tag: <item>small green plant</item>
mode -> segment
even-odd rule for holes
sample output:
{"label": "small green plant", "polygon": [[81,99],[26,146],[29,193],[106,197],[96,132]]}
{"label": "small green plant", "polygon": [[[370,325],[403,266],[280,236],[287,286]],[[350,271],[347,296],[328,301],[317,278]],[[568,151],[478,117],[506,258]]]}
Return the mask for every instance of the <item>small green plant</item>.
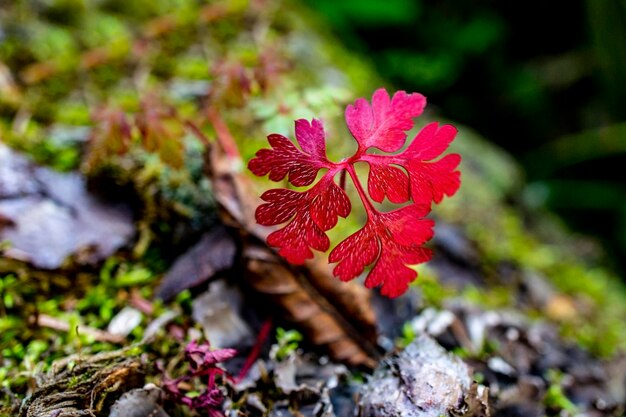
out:
{"label": "small green plant", "polygon": [[295,330],[288,330],[278,327],[276,331],[276,339],[277,343],[273,345],[271,350],[270,355],[275,361],[280,361],[284,360],[295,353],[299,346],[299,342],[303,340],[303,337],[301,333]]}
{"label": "small green plant", "polygon": [[550,369],[547,373],[546,377],[550,385],[548,387],[543,399],[543,403],[550,413],[554,415],[563,415],[562,412],[568,413],[564,415],[574,415],[578,413],[578,408],[565,394],[562,387],[563,375],[558,370]]}
{"label": "small green plant", "polygon": [[403,324],[402,331],[400,338],[396,341],[396,345],[401,348],[405,348],[415,339],[417,335],[413,327],[412,323],[409,321]]}

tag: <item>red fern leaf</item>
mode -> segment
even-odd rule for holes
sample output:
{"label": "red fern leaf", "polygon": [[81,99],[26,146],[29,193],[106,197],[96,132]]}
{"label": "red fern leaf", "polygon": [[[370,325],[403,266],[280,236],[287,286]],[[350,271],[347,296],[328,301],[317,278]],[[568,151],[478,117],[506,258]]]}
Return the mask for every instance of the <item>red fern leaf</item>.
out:
{"label": "red fern leaf", "polygon": [[370,171],[368,179],[368,192],[373,200],[380,203],[386,197],[393,203],[399,204],[407,202],[409,198],[409,178],[404,171],[397,167],[383,163],[370,162]]}
{"label": "red fern leaf", "polygon": [[457,168],[461,161],[461,157],[457,154],[447,155],[435,162],[429,162],[439,157],[445,151],[456,135],[457,129],[450,125],[444,125],[440,127],[438,123],[431,123],[424,127],[402,154],[406,161],[405,165],[409,173],[411,188],[411,196],[415,202],[426,203],[430,200],[440,204],[444,196],[452,196],[460,186],[460,173]]}
{"label": "red fern leaf", "polygon": [[[434,222],[425,218],[433,202],[438,203],[446,196],[452,196],[460,187],[459,155],[453,154],[440,157],[458,132],[452,126],[433,123],[426,126],[400,155],[367,154],[368,148],[375,148],[388,153],[397,151],[404,146],[408,130],[413,127],[413,118],[422,114],[426,99],[418,93],[408,94],[400,90],[391,99],[385,90],[379,89],[373,94],[371,106],[365,99],[358,99],[346,108],[345,117],[348,126],[359,146],[354,155],[337,163],[327,160],[323,124],[314,118],[310,123],[304,120],[296,121],[296,139],[301,149],[284,136],[274,134],[268,137],[272,149],[261,149],[249,163],[250,171],[259,176],[269,175],[270,180],[279,181],[286,177],[293,186],[312,185],[321,169],[328,170],[310,189],[303,191],[279,189],[267,191],[261,197],[266,202],[257,208],[256,217],[260,224],[271,226],[286,224],[268,236],[267,242],[291,263],[300,264],[313,255],[311,250],[327,251],[331,244],[325,232],[336,226],[339,217],[347,217],[351,209],[351,204],[344,190],[335,183],[334,178],[339,172],[348,173],[357,190],[367,215],[367,222],[360,230],[345,239],[330,252],[329,261],[336,264],[334,274],[343,281],[351,280],[370,268],[365,281],[367,288],[381,287],[381,293],[393,298],[403,293],[418,274],[410,266],[430,260],[431,251],[422,245],[432,237]],[[358,162],[368,162],[370,169],[366,194],[353,166]],[[388,212],[379,212],[369,199],[381,203],[385,198],[396,204],[407,203],[404,207]]]}
{"label": "red fern leaf", "polygon": [[[414,203],[425,204],[440,203],[444,196],[452,196],[458,189],[460,185],[460,173],[457,168],[462,158],[457,154],[450,154],[434,162],[447,148],[456,135],[457,131],[453,126],[447,125],[439,127],[439,123],[431,123],[422,129],[404,152],[398,155],[384,155],[364,154],[361,159],[370,163],[370,176],[368,185],[372,198],[376,201],[380,201],[380,195],[372,192],[372,182],[378,183],[378,187],[383,188],[390,201],[394,202],[392,193],[389,189],[389,183],[396,181],[399,190],[404,188],[404,177],[394,179],[391,175],[385,172],[382,167],[389,167],[393,164],[404,167],[408,175],[410,196]],[[399,173],[394,170],[394,177],[400,177]]]}

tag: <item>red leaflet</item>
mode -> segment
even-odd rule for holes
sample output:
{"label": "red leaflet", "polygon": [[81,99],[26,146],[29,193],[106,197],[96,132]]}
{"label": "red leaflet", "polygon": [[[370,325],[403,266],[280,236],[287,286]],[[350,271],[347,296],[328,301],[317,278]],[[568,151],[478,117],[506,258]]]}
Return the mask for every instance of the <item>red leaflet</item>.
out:
{"label": "red leaflet", "polygon": [[302,150],[297,149],[289,139],[279,134],[272,134],[267,137],[272,149],[261,149],[249,163],[248,167],[256,176],[266,176],[269,172],[269,178],[273,181],[280,181],[288,174],[288,181],[296,186],[303,186],[311,184],[315,179],[319,170],[331,166],[326,156],[325,135],[321,121],[313,119],[311,123],[305,120],[301,119],[296,121],[296,138]]}
{"label": "red leaflet", "polygon": [[395,152],[403,146],[406,138],[406,132],[413,127],[413,119],[421,114],[426,104],[426,98],[419,93],[407,94],[403,91],[396,92],[391,100],[387,92],[383,89],[377,89],[372,98],[372,106],[363,98],[357,99],[354,104],[347,107],[345,113],[346,122],[351,132],[363,150],[371,147],[375,147],[385,152]]}
{"label": "red leaflet", "polygon": [[[410,197],[416,203],[425,204],[440,203],[444,196],[452,196],[458,189],[460,185],[460,172],[456,170],[461,160],[458,154],[447,155],[436,161],[432,161],[445,151],[457,133],[457,129],[450,125],[446,125],[439,127],[439,123],[430,123],[421,130],[404,152],[397,155],[381,155],[365,154],[360,159],[369,163],[370,167],[370,175],[368,181],[368,186],[372,199],[378,202],[382,202],[382,195],[373,191],[378,188],[382,189],[391,202],[402,203],[408,201],[408,195],[403,199],[398,196],[405,196],[404,189],[406,180],[410,185]],[[408,173],[408,179],[403,171],[397,170],[392,173],[385,173],[394,166],[389,164],[393,164],[403,167]]]}
{"label": "red leaflet", "polygon": [[291,219],[287,226],[270,234],[267,239],[268,245],[279,248],[279,253],[293,264],[300,264],[313,256],[310,247],[319,251],[327,251],[331,242],[324,232],[334,227],[338,220],[338,216],[347,217],[351,208],[350,202],[345,192],[333,181],[332,176],[326,174],[316,185],[304,192],[298,192],[286,189],[275,189],[265,192],[261,197],[266,203],[258,207],[255,214],[258,223],[269,226],[283,223]]}
{"label": "red leaflet", "polygon": [[433,236],[434,221],[421,218],[429,212],[428,207],[414,204],[391,212],[373,215],[364,227],[343,241],[332,250],[329,256],[329,262],[338,262],[333,272],[338,277],[345,282],[361,274],[366,266],[374,264],[365,281],[365,287],[372,288],[382,285],[381,294],[391,297],[396,297],[405,292],[410,282],[414,280],[417,275],[416,271],[406,266],[427,262],[431,257],[431,251],[421,246]]}
{"label": "red leaflet", "polygon": [[[370,267],[365,283],[368,288],[381,286],[381,293],[393,298],[404,293],[417,274],[410,266],[430,260],[431,251],[421,246],[432,237],[434,222],[423,218],[429,213],[432,202],[439,203],[444,197],[453,195],[460,186],[459,155],[451,154],[438,159],[455,137],[457,130],[451,126],[432,123],[423,128],[404,151],[398,154],[386,155],[366,153],[371,147],[388,153],[396,152],[404,146],[408,132],[413,126],[413,119],[423,112],[426,100],[421,94],[398,92],[391,98],[383,88],[373,94],[371,106],[365,99],[359,99],[345,109],[346,124],[359,145],[355,155],[340,162],[329,161],[326,155],[325,134],[320,120],[297,120],[295,126],[296,138],[299,148],[289,139],[277,134],[267,136],[272,148],[260,150],[247,166],[257,176],[269,175],[270,180],[280,181],[287,177],[289,182],[296,187],[312,185],[321,169],[326,170],[317,183],[305,191],[274,189],[266,192],[260,197],[266,202],[257,208],[256,219],[262,225],[272,226],[287,223],[267,237],[267,242],[291,263],[300,264],[313,256],[311,249],[327,251],[331,244],[325,232],[336,226],[339,217],[347,217],[351,210],[351,204],[346,193],[334,180],[340,172],[348,173],[354,184],[367,215],[367,223],[359,230],[338,244],[329,254],[329,262],[337,263],[333,273],[343,281],[351,280]],[[366,193],[354,168],[356,162],[367,162],[370,168]],[[371,200],[380,203],[386,198],[394,204],[407,204],[403,207],[389,212],[381,212],[373,206]]]}
{"label": "red leaflet", "polygon": [[387,165],[383,163],[370,163],[370,171],[368,179],[368,192],[373,200],[380,203],[387,197],[392,203],[400,204],[409,200],[409,179],[404,171],[392,165]]}
{"label": "red leaflet", "polygon": [[[184,404],[190,408],[210,417],[224,417],[222,410],[222,404],[226,397],[216,382],[216,377],[225,375],[225,371],[216,365],[235,356],[238,352],[233,349],[223,349],[211,350],[210,345],[206,343],[200,345],[193,341],[185,348],[185,359],[189,365],[187,373],[177,378],[171,378],[164,374],[162,388],[165,394],[175,401]],[[188,383],[195,379],[201,379],[206,385],[206,390],[194,396],[180,388],[183,383]]]}

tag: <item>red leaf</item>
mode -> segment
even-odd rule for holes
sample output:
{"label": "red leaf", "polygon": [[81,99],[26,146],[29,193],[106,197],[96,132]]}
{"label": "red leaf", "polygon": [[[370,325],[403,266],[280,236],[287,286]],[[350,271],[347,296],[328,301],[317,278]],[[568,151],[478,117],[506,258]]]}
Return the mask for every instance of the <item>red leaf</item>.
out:
{"label": "red leaf", "polygon": [[364,227],[341,242],[333,249],[329,255],[329,262],[333,263],[338,262],[332,273],[343,281],[349,281],[360,275],[368,265],[372,264],[376,260],[380,253],[380,246],[378,237],[376,236],[374,227],[368,222]]}
{"label": "red leaf", "polygon": [[440,204],[444,196],[452,196],[460,186],[460,172],[456,170],[461,160],[459,154],[450,154],[434,162],[428,162],[437,158],[445,151],[456,135],[457,129],[450,125],[444,125],[440,127],[438,123],[430,123],[421,130],[404,152],[399,156],[405,160],[404,165],[409,173],[411,196],[414,202],[428,204],[432,201]]}
{"label": "red leaf", "polygon": [[403,153],[407,157],[428,161],[439,157],[447,148],[454,139],[458,131],[454,126],[446,125],[439,127],[439,123],[434,122],[425,126],[416,136],[407,148]]}
{"label": "red leaf", "polygon": [[278,134],[272,134],[267,137],[272,149],[262,149],[257,152],[255,157],[249,162],[248,167],[256,176],[264,176],[268,174],[271,181],[281,181],[287,174],[289,182],[296,186],[305,186],[311,184],[315,179],[319,170],[331,166],[325,155],[324,131],[322,124],[319,120],[313,119],[311,124],[305,120],[296,120],[296,138],[302,150],[298,149],[288,138]]}
{"label": "red leaf", "polygon": [[324,187],[311,202],[310,212],[313,220],[318,227],[325,231],[332,229],[337,223],[339,215],[344,218],[348,216],[351,210],[351,204],[345,192],[329,177],[318,183]]}
{"label": "red leaf", "polygon": [[345,113],[346,122],[352,134],[363,149],[375,147],[385,152],[394,152],[400,149],[404,144],[407,136],[405,132],[413,127],[413,119],[422,113],[426,103],[425,97],[419,93],[408,94],[403,91],[396,92],[391,100],[385,89],[379,89],[373,94],[371,107],[365,99],[357,99],[354,104],[347,107]]}
{"label": "red leaf", "polygon": [[350,211],[350,202],[344,191],[336,185],[331,175],[326,175],[317,184],[307,191],[299,192],[286,189],[276,189],[265,192],[261,197],[266,203],[258,207],[255,214],[258,223],[265,225],[274,225],[290,221],[285,227],[270,234],[267,239],[268,244],[279,249],[279,253],[292,263],[301,264],[307,259],[312,258],[311,248],[320,251],[327,251],[330,245],[330,241],[324,232],[334,227],[340,216],[346,218]]}
{"label": "red leaf", "polygon": [[[409,145],[405,151],[398,155],[388,155],[366,154],[362,156],[362,160],[367,161],[371,168],[368,186],[371,197],[376,201],[381,202],[384,193],[392,202],[403,202],[400,197],[404,196],[404,172],[401,177],[395,170],[393,174],[385,170],[392,167],[391,163],[404,167],[408,173],[410,196],[414,203],[423,204],[440,203],[444,196],[452,196],[460,186],[460,173],[457,168],[462,158],[457,154],[449,154],[434,162],[432,160],[438,158],[446,149],[457,133],[456,128],[446,125],[439,127],[439,123],[431,123],[423,128]],[[394,201],[392,197],[398,200]]]}
{"label": "red leaf", "polygon": [[436,203],[440,203],[444,196],[451,196],[457,191],[460,186],[460,172],[456,170],[461,160],[459,154],[450,154],[439,160],[431,163],[418,161],[411,161],[407,163],[407,169],[409,173],[411,196],[414,202],[418,203],[429,204],[432,200]]}
{"label": "red leaf", "polygon": [[261,199],[269,203],[260,205],[255,212],[255,216],[258,223],[262,225],[269,226],[280,224],[288,221],[295,215],[297,211],[301,210],[308,204],[307,199],[308,195],[305,191],[304,193],[286,189],[273,189],[267,191],[261,195]]}
{"label": "red leaf", "polygon": [[[347,217],[352,207],[344,190],[335,183],[333,178],[340,172],[349,173],[367,214],[368,221],[361,229],[338,244],[330,253],[329,260],[336,263],[333,273],[343,281],[351,280],[371,266],[364,284],[369,288],[380,286],[383,294],[392,297],[402,294],[418,274],[408,266],[426,262],[431,256],[430,250],[421,246],[432,237],[433,221],[424,219],[433,202],[438,203],[446,196],[452,196],[460,186],[459,155],[451,154],[438,159],[455,137],[457,130],[451,126],[432,123],[423,128],[404,152],[396,155],[366,154],[367,149],[374,147],[388,153],[397,151],[404,146],[407,131],[413,127],[413,118],[421,114],[425,105],[425,99],[421,94],[398,92],[391,98],[383,88],[373,94],[371,106],[365,99],[358,99],[346,108],[345,117],[349,129],[359,145],[355,155],[336,163],[327,160],[325,134],[320,120],[297,120],[295,130],[300,150],[287,138],[275,134],[268,137],[272,149],[261,149],[248,166],[258,176],[269,174],[270,180],[279,181],[289,174],[289,181],[296,186],[312,185],[321,167],[329,170],[310,190],[301,192],[285,189],[269,190],[261,196],[265,202],[256,211],[257,222],[264,225],[288,224],[268,236],[267,242],[290,262],[299,264],[312,257],[311,249],[326,251],[331,244],[325,232],[336,226],[339,217]],[[366,194],[353,167],[357,162],[367,162],[370,167]],[[381,203],[386,198],[394,204],[409,203],[403,207],[387,213],[381,213],[372,205],[371,200]]]}
{"label": "red leaf", "polygon": [[370,162],[370,171],[368,179],[368,192],[373,200],[380,203],[386,197],[393,203],[399,204],[404,203],[409,199],[409,179],[404,171],[391,165],[386,165],[373,162]]}
{"label": "red leaf", "polygon": [[303,264],[305,260],[314,257],[311,248],[322,252],[327,250],[330,245],[330,241],[324,232],[318,228],[307,211],[298,214],[288,225],[281,229],[270,234],[267,239],[267,243],[271,246],[279,249],[279,254],[292,264],[299,265]]}
{"label": "red leaf", "polygon": [[327,160],[326,154],[325,135],[322,122],[317,119],[312,119],[311,123],[304,119],[300,119],[295,121],[295,135],[298,143],[304,152],[317,158],[318,160],[326,162]]}
{"label": "red leaf", "polygon": [[226,348],[224,349],[211,349],[209,343],[199,344],[194,340],[187,345],[185,349],[185,357],[189,364],[190,370],[201,372],[233,357],[238,353],[235,349]]}
{"label": "red leaf", "polygon": [[432,238],[434,221],[421,218],[428,213],[428,207],[414,204],[388,213],[379,214],[369,220],[364,227],[337,245],[329,255],[329,262],[339,262],[333,272],[337,276],[344,281],[351,280],[361,274],[367,265],[374,264],[366,278],[365,285],[369,288],[380,286],[382,294],[391,297],[399,296],[407,290],[408,284],[417,277],[417,273],[406,265],[413,265],[425,262],[431,258],[431,251],[420,246]]}

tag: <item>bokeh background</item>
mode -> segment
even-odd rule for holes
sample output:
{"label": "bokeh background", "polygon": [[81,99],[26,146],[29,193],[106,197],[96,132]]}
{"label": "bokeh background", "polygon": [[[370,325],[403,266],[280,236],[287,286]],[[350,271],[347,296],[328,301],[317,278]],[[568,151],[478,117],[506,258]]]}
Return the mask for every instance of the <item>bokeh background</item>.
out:
{"label": "bokeh background", "polygon": [[362,54],[364,60],[371,60],[381,75],[400,88],[422,92],[441,115],[470,126],[495,143],[509,151],[524,167],[528,182],[521,195],[528,205],[545,206],[559,214],[573,230],[596,236],[604,243],[614,267],[626,273],[626,187],[624,171],[626,160],[626,0],[523,1],[517,2],[488,0],[427,2],[420,0],[317,0],[309,3],[349,48]]}

